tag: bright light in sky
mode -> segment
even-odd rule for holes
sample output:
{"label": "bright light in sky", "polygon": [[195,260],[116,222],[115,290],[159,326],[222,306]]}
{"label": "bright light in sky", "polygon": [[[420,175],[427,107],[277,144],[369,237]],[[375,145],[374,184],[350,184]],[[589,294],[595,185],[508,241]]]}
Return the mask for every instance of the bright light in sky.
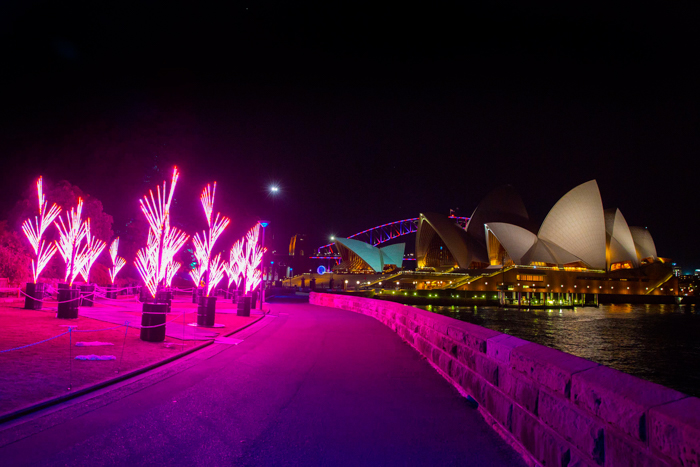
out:
{"label": "bright light in sky", "polygon": [[273,193],[277,193],[279,191],[279,187],[274,185],[270,187],[270,191]]}

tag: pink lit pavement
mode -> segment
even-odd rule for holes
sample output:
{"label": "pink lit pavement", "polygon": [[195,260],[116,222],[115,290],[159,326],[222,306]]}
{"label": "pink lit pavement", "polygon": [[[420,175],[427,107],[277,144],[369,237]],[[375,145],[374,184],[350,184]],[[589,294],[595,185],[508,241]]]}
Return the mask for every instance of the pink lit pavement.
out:
{"label": "pink lit pavement", "polygon": [[215,344],[154,371],[75,400],[0,426],[0,457],[3,466],[28,465],[408,465],[525,465],[518,455],[417,352],[380,321],[349,311],[300,303],[272,303],[271,314],[254,325],[232,336],[236,338],[225,344]]}

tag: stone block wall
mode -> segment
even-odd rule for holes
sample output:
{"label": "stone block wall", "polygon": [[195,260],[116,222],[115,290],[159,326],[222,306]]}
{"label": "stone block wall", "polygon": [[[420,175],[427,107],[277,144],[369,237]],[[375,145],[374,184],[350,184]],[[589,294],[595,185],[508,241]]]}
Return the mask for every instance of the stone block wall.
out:
{"label": "stone block wall", "polygon": [[531,465],[556,466],[700,466],[700,400],[676,391],[560,351],[475,325],[393,302],[343,295],[311,293],[310,304],[345,309],[373,317],[388,326],[419,352],[452,384],[465,396],[471,396],[479,405],[480,412],[499,434],[518,450]]}

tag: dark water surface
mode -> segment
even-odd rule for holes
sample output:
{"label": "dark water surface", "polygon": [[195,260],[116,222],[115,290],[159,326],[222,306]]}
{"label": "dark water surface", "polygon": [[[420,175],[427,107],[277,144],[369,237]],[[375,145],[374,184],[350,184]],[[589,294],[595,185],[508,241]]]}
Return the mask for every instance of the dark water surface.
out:
{"label": "dark water surface", "polygon": [[573,309],[527,310],[493,307],[444,307],[432,306],[418,307],[437,313],[508,334],[570,353],[694,396],[700,396],[700,307],[688,305],[602,305],[598,308],[585,307]]}

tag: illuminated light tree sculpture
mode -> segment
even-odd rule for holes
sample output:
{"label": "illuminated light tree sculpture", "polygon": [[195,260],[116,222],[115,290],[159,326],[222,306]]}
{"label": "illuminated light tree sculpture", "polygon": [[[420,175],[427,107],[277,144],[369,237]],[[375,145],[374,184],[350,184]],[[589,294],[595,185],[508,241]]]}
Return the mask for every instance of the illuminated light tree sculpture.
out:
{"label": "illuminated light tree sculpture", "polygon": [[218,213],[212,218],[216,186],[215,181],[212,189],[211,185],[207,184],[202,193],[200,198],[205,214],[207,220],[208,232],[196,233],[193,239],[193,243],[195,249],[194,253],[197,260],[197,266],[189,273],[196,287],[200,286],[203,279],[205,283],[204,288],[205,296],[208,297],[213,287],[210,286],[212,272],[210,262],[213,246],[230,222],[230,219]]}
{"label": "illuminated light tree sculpture", "polygon": [[59,232],[59,239],[56,243],[59,252],[63,258],[66,265],[65,284],[59,286],[58,300],[59,300],[57,317],[66,319],[77,318],[80,293],[79,290],[73,289],[73,282],[91,259],[100,253],[104,247],[104,243],[90,235],[90,219],[83,221],[82,217],[83,199],[78,197],[78,204],[76,208],[71,208],[70,212],[66,214],[66,223],[59,215],[58,220],[54,222]]}
{"label": "illuminated light tree sculpture", "polygon": [[217,284],[222,280],[225,273],[226,261],[222,260],[221,253],[212,258],[210,262],[209,279],[207,283],[207,297]]}
{"label": "illuminated light tree sculpture", "polygon": [[98,239],[91,234],[90,223],[89,217],[87,220],[87,234],[86,236],[88,248],[88,256],[86,261],[80,271],[80,273],[86,283],[89,283],[89,273],[94,263],[106,246],[106,242]]}
{"label": "illuminated light tree sculpture", "polygon": [[209,296],[213,289],[221,280],[225,271],[225,261],[221,261],[221,254],[211,257],[213,248],[216,242],[230,222],[229,218],[218,213],[213,217],[213,210],[215,198],[216,182],[214,182],[213,187],[209,184],[203,189],[200,199],[206,217],[208,230],[204,232],[195,234],[193,241],[197,266],[189,273],[195,284],[194,295],[196,299],[199,285],[204,281],[203,297],[198,298],[198,307],[197,326],[214,327],[216,297]]}
{"label": "illuminated light tree sculpture", "polygon": [[238,316],[249,316],[251,306],[255,309],[255,302],[250,293],[259,286],[262,279],[262,274],[259,268],[262,261],[263,255],[266,250],[258,243],[261,225],[258,223],[241,239],[234,244],[230,252],[230,260],[228,264],[227,271],[229,275],[229,283],[234,280],[237,285],[243,280],[243,285],[244,297],[239,301],[238,297],[234,297],[234,301],[239,303],[238,312]]}
{"label": "illuminated light tree sculpture", "polygon": [[190,237],[178,229],[170,225],[170,209],[179,174],[176,166],[173,172],[169,189],[164,181],[162,187],[158,186],[155,197],[152,190],[140,201],[141,209],[149,224],[149,229],[147,245],[137,251],[135,265],[154,301],[153,303],[143,302],[142,326],[140,336],[142,340],[153,342],[162,342],[165,338],[165,315],[169,310],[169,297],[167,293],[163,296],[158,295],[159,287],[167,287],[181,265],[173,260],[175,255]]}
{"label": "illuminated light tree sculpture", "polygon": [[118,257],[119,237],[116,237],[110,245],[109,250],[112,265],[109,269],[109,274],[111,281],[112,288],[107,294],[107,298],[116,299],[116,292],[114,289],[114,285],[117,273],[126,265],[126,260],[122,257]]}
{"label": "illuminated light tree sculpture", "polygon": [[70,212],[66,214],[66,223],[59,217],[55,224],[59,231],[59,239],[56,243],[57,248],[64,260],[66,267],[65,280],[70,287],[75,279],[91,256],[90,245],[88,242],[82,243],[89,233],[89,220],[85,221],[82,220],[82,214],[83,202],[82,198],[78,198],[78,203],[77,208],[71,208]]}
{"label": "illuminated light tree sculpture", "polygon": [[[235,290],[237,290],[246,269],[246,260],[244,250],[244,239],[240,239],[234,243],[230,251],[230,257],[229,261],[225,263],[225,269],[228,279],[228,287],[230,288],[232,283],[235,283]],[[236,297],[234,294],[234,304],[236,301]]]}
{"label": "illuminated light tree sculpture", "polygon": [[157,198],[151,190],[140,202],[142,210],[149,224],[149,233],[146,247],[137,251],[135,263],[137,269],[142,277],[149,292],[155,298],[159,286],[168,286],[181,264],[174,262],[174,257],[177,252],[185,243],[190,236],[170,225],[170,207],[179,175],[178,168],[174,167],[169,192],[166,182],[163,182],[162,191],[160,186],[157,187]]}
{"label": "illuminated light tree sculpture", "polygon": [[94,292],[95,286],[89,284],[89,273],[94,263],[106,246],[106,242],[98,239],[91,234],[90,220],[88,217],[87,222],[87,232],[86,239],[88,248],[87,251],[87,258],[83,266],[80,271],[80,274],[86,283],[86,286],[81,286],[81,290],[83,291],[80,304],[82,306],[92,306],[94,302]]}
{"label": "illuminated light tree sculpture", "polygon": [[262,248],[258,243],[261,225],[259,223],[246,234],[246,255],[245,286],[245,293],[247,294],[256,289],[262,280],[262,274],[259,268],[262,261],[263,255],[266,249]]}
{"label": "illuminated light tree sculpture", "polygon": [[181,267],[181,263],[173,261],[169,264],[167,269],[166,272],[165,283],[166,287],[171,287],[173,279],[175,275]]}
{"label": "illuminated light tree sculpture", "polygon": [[[22,225],[22,230],[32,246],[37,259],[32,259],[32,263],[33,283],[27,285],[27,296],[25,302],[25,309],[41,309],[41,300],[44,296],[44,285],[37,282],[40,274],[57,250],[56,244],[50,243],[47,244],[43,238],[43,235],[46,229],[60,213],[61,208],[54,203],[49,209],[43,191],[43,179],[40,175],[36,183],[38,199],[39,215],[24,221]],[[32,297],[38,299],[33,301]]]}

